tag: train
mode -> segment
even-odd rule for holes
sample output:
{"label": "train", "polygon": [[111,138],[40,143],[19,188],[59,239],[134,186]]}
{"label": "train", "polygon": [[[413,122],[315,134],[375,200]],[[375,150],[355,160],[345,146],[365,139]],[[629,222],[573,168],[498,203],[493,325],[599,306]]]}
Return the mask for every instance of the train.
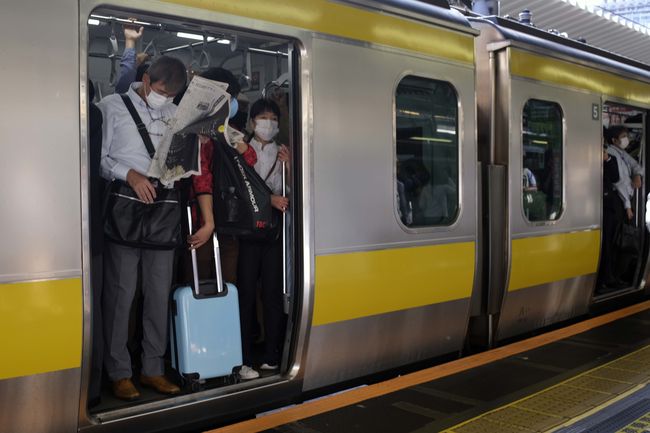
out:
{"label": "train", "polygon": [[[260,0],[4,0],[0,17],[5,95],[0,110],[2,248],[0,252],[0,431],[34,433],[179,431],[230,422],[297,401],[341,383],[460,352],[469,344],[487,348],[587,314],[597,306],[648,294],[648,240],[644,228],[646,175],[633,203],[643,247],[628,265],[626,286],[614,292],[597,293],[596,284],[601,253],[603,125],[626,124],[633,139],[634,158],[647,167],[647,115],[650,108],[650,66],[509,18],[472,16],[450,7],[445,1],[390,0],[286,0],[280,3]],[[284,262],[288,322],[281,371],[257,380],[207,386],[200,391],[120,405],[88,407],[93,318],[90,247],[88,136],[89,78],[100,96],[111,93],[119,58],[118,40],[124,22],[145,27],[141,51],[180,57],[192,69],[221,65],[241,77],[244,98],[251,100],[276,90],[287,97],[283,134],[292,152],[291,209],[285,230],[288,246]],[[536,179],[534,190],[521,181],[532,174]]]}

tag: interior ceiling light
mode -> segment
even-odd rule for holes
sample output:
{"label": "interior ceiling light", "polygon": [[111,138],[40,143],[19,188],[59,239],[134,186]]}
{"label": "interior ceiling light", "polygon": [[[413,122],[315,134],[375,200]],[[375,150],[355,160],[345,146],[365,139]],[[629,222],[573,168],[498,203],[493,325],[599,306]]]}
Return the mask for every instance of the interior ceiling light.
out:
{"label": "interior ceiling light", "polygon": [[[175,34],[177,35],[175,36],[182,38],[190,39],[202,41],[205,38],[201,35],[191,33],[179,32]],[[216,39],[213,37],[207,37],[207,41],[212,41]]]}
{"label": "interior ceiling light", "polygon": [[223,44],[225,45],[230,44],[231,41],[230,40],[225,38],[220,38],[222,39],[218,39],[217,42],[219,44]]}
{"label": "interior ceiling light", "polygon": [[100,21],[97,19],[90,18],[89,20],[88,18],[88,24],[91,25],[96,25],[94,26],[100,25]]}

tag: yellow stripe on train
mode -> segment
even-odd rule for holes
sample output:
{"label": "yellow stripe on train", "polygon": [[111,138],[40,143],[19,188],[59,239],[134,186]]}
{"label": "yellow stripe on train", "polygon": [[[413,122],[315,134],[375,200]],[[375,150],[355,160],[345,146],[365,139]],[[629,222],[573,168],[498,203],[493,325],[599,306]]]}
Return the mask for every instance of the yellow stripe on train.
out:
{"label": "yellow stripe on train", "polygon": [[321,325],[466,298],[471,296],[474,277],[475,257],[475,242],[465,242],[451,244],[316,256],[315,262],[315,290],[314,309],[312,326]]}
{"label": "yellow stripe on train", "polygon": [[512,255],[511,272],[508,291],[513,291],[525,288],[590,274],[597,272],[600,246],[600,229],[579,232],[556,234],[546,236],[517,239],[512,241]]}
{"label": "yellow stripe on train", "polygon": [[650,84],[569,62],[514,49],[510,53],[510,68],[513,75],[585,90],[604,95],[616,97],[648,105],[650,101]]}
{"label": "yellow stripe on train", "polygon": [[0,337],[2,357],[0,361],[0,379],[4,379],[80,367],[82,354],[83,305],[82,300],[82,284],[79,278],[72,279],[0,284]]}
{"label": "yellow stripe on train", "polygon": [[256,19],[332,35],[424,53],[465,63],[474,63],[474,43],[473,36],[383,14],[368,11],[323,0],[286,0],[278,3],[264,0],[162,0],[166,2],[207,10]]}

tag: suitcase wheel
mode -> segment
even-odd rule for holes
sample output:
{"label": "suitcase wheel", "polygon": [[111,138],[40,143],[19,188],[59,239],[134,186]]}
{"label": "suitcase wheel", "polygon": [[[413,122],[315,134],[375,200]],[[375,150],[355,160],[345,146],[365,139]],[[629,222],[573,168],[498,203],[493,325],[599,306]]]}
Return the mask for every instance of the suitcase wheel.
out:
{"label": "suitcase wheel", "polygon": [[182,375],[182,383],[183,387],[188,391],[193,392],[197,392],[201,390],[201,386],[200,377],[198,373],[190,373]]}
{"label": "suitcase wheel", "polygon": [[232,385],[237,384],[241,382],[241,379],[239,375],[235,373],[225,376],[225,384],[228,385]]}

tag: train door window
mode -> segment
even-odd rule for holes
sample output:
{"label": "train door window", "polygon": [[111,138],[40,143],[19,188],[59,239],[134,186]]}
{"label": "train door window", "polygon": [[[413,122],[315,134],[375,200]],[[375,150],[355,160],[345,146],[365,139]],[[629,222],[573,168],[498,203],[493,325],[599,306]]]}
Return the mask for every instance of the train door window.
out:
{"label": "train door window", "polygon": [[[280,247],[271,249],[282,257],[286,273],[286,292],[291,293],[296,270],[290,268],[290,263],[297,263],[294,257],[295,226],[290,222],[298,220],[299,204],[294,203],[297,188],[289,183],[301,172],[296,163],[301,149],[297,149],[294,106],[298,100],[292,78],[297,68],[297,51],[292,40],[214,24],[158,16],[154,13],[96,9],[88,20],[88,54],[87,71],[95,92],[94,102],[103,110],[105,119],[110,107],[124,107],[114,94],[127,92],[131,97],[146,127],[156,120],[147,105],[143,105],[136,94],[142,70],[162,55],[176,58],[185,65],[189,78],[215,68],[224,68],[234,75],[234,81],[222,73],[209,72],[207,78],[230,80],[231,87],[242,87],[237,99],[238,110],[230,115],[229,125],[252,137],[250,146],[264,146],[264,152],[256,151],[258,163],[265,158],[263,167],[255,166],[262,178],[267,176],[276,194],[283,194],[282,182],[286,177],[291,217],[286,219],[286,256]],[[231,282],[235,280],[240,293],[246,292],[252,307],[240,315],[242,334],[249,350],[244,355],[244,362],[251,370],[233,364],[225,370],[239,372],[241,378],[251,379],[261,371],[267,380],[285,371],[289,363],[289,348],[293,339],[291,320],[296,307],[284,301],[300,298],[295,296],[282,297],[279,287],[264,287],[262,282],[274,279],[267,275],[252,275],[253,270],[271,268],[250,262],[262,256],[257,251],[250,252],[248,259],[239,264],[247,279],[246,284],[237,273],[237,245],[232,237],[225,237],[220,244],[224,281]],[[101,393],[93,394],[93,388],[102,378],[90,377],[89,401],[101,397],[101,403],[91,409],[94,414],[125,410],[131,405],[154,402],[166,398],[161,394],[145,389],[135,379],[135,384],[142,396],[132,403],[117,400],[105,380]],[[131,310],[131,334],[136,337],[129,339],[130,358],[137,366],[142,336],[142,303],[137,300]],[[253,106],[262,107],[259,115],[266,115],[275,133],[274,137],[255,133],[248,118]],[[275,146],[268,146],[271,141],[288,146],[294,160],[290,162],[292,176],[282,176],[283,164],[273,164]],[[209,280],[214,276],[212,249],[206,244],[203,251],[199,251],[199,278]],[[224,392],[216,389],[239,381],[201,376],[201,389],[216,394]],[[186,257],[187,266],[179,265],[179,272],[172,283],[174,287],[187,285],[192,279],[191,261]],[[172,366],[172,346],[166,356],[166,375],[177,384],[187,384]],[[256,290],[262,290],[261,319],[261,338],[255,336],[258,320],[255,314]],[[99,177],[99,160],[91,171],[91,180]],[[237,387],[255,387],[256,380],[233,385]],[[195,329],[218,326],[210,322],[196,325]],[[93,306],[93,315],[98,318],[101,307]],[[129,372],[133,378],[139,377],[138,367]],[[283,275],[282,269],[272,268],[273,275]],[[187,393],[196,388],[193,383],[181,392]],[[96,358],[91,362],[98,367],[102,365],[101,359]],[[131,362],[122,360],[127,371],[131,370]],[[189,189],[190,182],[180,182],[180,187]],[[212,183],[207,179],[207,191],[211,191]],[[247,263],[251,263],[250,273],[246,275]],[[239,245],[240,253],[245,249],[242,241]],[[193,315],[189,320],[205,320]],[[272,262],[280,264],[280,260],[269,257]],[[244,155],[246,162],[255,159]],[[92,224],[102,223],[97,217]],[[290,314],[283,313],[283,304]],[[173,122],[160,122],[168,126]],[[89,144],[97,148],[96,141]]]}
{"label": "train door window", "polygon": [[563,198],[563,114],[560,105],[554,102],[530,99],[523,108],[522,159],[522,167],[521,178],[523,194],[523,210],[526,218],[531,222],[552,221],[558,220],[562,212]]}
{"label": "train door window", "polygon": [[396,206],[400,221],[405,226],[411,228],[434,226],[446,226],[452,224],[457,217],[459,206],[459,179],[458,175],[459,159],[458,132],[458,101],[456,91],[450,83],[416,76],[405,76],[397,86],[395,100],[396,130]]}

